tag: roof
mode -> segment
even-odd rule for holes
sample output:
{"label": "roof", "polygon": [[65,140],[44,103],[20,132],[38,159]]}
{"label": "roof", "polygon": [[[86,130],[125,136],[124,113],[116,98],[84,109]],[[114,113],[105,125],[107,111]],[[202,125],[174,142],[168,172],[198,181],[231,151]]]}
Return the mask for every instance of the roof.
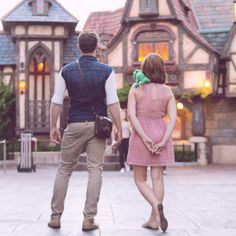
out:
{"label": "roof", "polygon": [[[84,28],[88,29],[89,28],[96,30],[100,34],[110,34],[111,36],[107,46],[111,46],[112,43],[113,45],[114,37],[122,33],[121,26],[122,19],[126,17],[127,9],[125,9],[129,7],[129,0],[127,0],[125,8],[122,8],[115,11],[95,12],[91,13],[87,20]],[[216,52],[216,50],[199,32],[199,27],[193,12],[191,9],[191,4],[190,0],[172,0],[172,6],[174,10],[176,18],[181,22],[184,27],[193,37],[207,48],[212,51]],[[188,8],[188,17],[185,16],[185,12],[184,8]]]}
{"label": "roof", "polygon": [[64,56],[63,60],[64,64],[66,64],[72,61],[73,61],[80,56],[80,53],[78,49],[77,48],[78,38],[78,34],[78,33],[71,36],[66,41],[64,47]]}
{"label": "roof", "polygon": [[15,65],[16,63],[16,59],[15,57],[16,53],[16,49],[15,45],[12,40],[12,38],[11,36],[6,34],[3,32],[1,32],[0,35],[0,46],[1,44],[0,51],[0,65]]}
{"label": "roof", "polygon": [[51,22],[68,23],[72,23],[77,24],[78,20],[70,13],[60,4],[55,0],[48,0],[51,4],[50,8],[49,6],[49,11],[47,16],[41,16],[33,15],[32,12],[32,7],[29,0],[24,0],[21,2],[6,15],[2,18],[3,25],[4,23],[5,22]]}
{"label": "roof", "polygon": [[119,30],[119,29],[121,25],[121,20],[124,8],[121,8],[114,11],[109,11],[93,12],[90,14],[84,26],[84,29],[92,29],[96,31],[99,35],[102,35],[103,34],[108,36],[108,39],[105,39],[106,43],[113,37],[114,37]]}
{"label": "roof", "polygon": [[[184,27],[193,37],[204,45],[204,46],[212,51],[218,51],[200,34],[199,30],[199,26],[193,11],[191,5],[191,1],[193,0],[172,0],[172,5],[174,9],[177,19],[182,22],[182,23]],[[184,7],[187,6],[190,10],[188,11],[188,15],[186,18]]]}
{"label": "roof", "polygon": [[233,1],[229,0],[191,0],[193,10],[195,14],[199,26],[199,30],[203,37],[215,48],[219,51],[222,52],[229,36],[230,31],[234,21],[234,16]]}
{"label": "roof", "polygon": [[225,30],[229,31],[234,21],[234,15],[233,0],[191,0],[192,6],[195,13],[195,15],[199,24],[200,32]]}

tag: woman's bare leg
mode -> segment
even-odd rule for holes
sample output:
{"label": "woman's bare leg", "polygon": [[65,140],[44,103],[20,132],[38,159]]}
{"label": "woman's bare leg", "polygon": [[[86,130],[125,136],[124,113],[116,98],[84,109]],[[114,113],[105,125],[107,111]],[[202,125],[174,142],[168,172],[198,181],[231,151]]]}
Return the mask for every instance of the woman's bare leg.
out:
{"label": "woman's bare leg", "polygon": [[152,167],[151,170],[151,175],[153,190],[156,197],[159,203],[161,203],[163,202],[164,194],[164,186],[163,173],[164,167]]}
{"label": "woman's bare leg", "polygon": [[[151,171],[152,187],[154,193],[158,202],[158,203],[162,203],[164,195],[164,189],[163,172],[164,167],[151,167]],[[148,221],[149,222],[160,222],[160,219],[159,214],[156,214],[156,211],[153,210],[153,206],[152,209],[150,217]],[[157,205],[156,204],[155,209],[157,208]]]}
{"label": "woman's bare leg", "polygon": [[156,228],[159,226],[159,222],[157,220],[158,213],[157,208],[157,206],[159,202],[152,188],[148,185],[147,180],[147,167],[141,166],[134,166],[134,178],[136,185],[143,196],[148,202],[151,205],[152,209],[152,213],[150,218],[146,224],[144,225],[149,226],[152,228]]}

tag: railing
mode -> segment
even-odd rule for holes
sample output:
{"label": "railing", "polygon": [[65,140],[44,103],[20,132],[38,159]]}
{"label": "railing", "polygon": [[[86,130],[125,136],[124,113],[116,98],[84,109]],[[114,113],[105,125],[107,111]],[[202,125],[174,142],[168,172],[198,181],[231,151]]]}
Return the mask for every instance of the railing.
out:
{"label": "railing", "polygon": [[28,128],[29,128],[33,130],[39,128],[39,130],[38,131],[46,129],[49,129],[49,115],[50,101],[29,101],[29,111],[28,124]]}
{"label": "railing", "polygon": [[197,159],[197,152],[196,145],[191,143],[187,143],[183,142],[184,143],[179,142],[174,144],[175,160],[177,162],[195,162]]}

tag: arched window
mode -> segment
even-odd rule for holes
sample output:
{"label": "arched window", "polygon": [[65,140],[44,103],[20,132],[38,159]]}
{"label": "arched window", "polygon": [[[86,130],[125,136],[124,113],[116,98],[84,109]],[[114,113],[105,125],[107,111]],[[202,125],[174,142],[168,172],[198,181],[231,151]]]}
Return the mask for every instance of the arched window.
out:
{"label": "arched window", "polygon": [[43,47],[39,46],[36,50],[33,51],[29,61],[29,68],[28,91],[28,102],[29,102],[28,106],[29,110],[28,115],[28,127],[34,130],[34,132],[44,132],[48,131],[49,127],[49,112],[51,93],[50,95],[51,87],[51,83],[50,76],[51,78],[50,58],[47,54]]}
{"label": "arched window", "polygon": [[156,31],[146,31],[140,32],[137,36],[135,40],[135,42],[137,45],[137,56],[136,61],[141,62],[142,62],[145,56],[150,53],[153,52],[160,54],[164,61],[169,61],[173,60],[172,51],[172,40],[170,34],[166,31],[162,30],[158,30]]}
{"label": "arched window", "polygon": [[[45,87],[46,85],[46,81],[49,80],[49,76],[50,72],[49,63],[47,59],[46,55],[43,50],[40,48],[35,51],[35,52],[31,58],[30,63],[29,71],[30,79],[30,84],[34,86],[34,90],[30,90],[35,92],[32,94],[31,99],[43,100],[48,99],[46,93],[49,92]],[[38,81],[41,80],[40,82]]]}

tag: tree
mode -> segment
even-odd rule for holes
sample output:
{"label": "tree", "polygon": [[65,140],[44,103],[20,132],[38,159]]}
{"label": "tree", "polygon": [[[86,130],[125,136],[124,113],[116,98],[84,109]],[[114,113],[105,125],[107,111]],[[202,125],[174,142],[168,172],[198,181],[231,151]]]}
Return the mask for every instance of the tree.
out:
{"label": "tree", "polygon": [[15,97],[13,91],[13,90],[10,86],[5,84],[1,81],[0,82],[0,139],[3,139],[8,138],[14,134],[14,127],[13,129],[15,122]]}

